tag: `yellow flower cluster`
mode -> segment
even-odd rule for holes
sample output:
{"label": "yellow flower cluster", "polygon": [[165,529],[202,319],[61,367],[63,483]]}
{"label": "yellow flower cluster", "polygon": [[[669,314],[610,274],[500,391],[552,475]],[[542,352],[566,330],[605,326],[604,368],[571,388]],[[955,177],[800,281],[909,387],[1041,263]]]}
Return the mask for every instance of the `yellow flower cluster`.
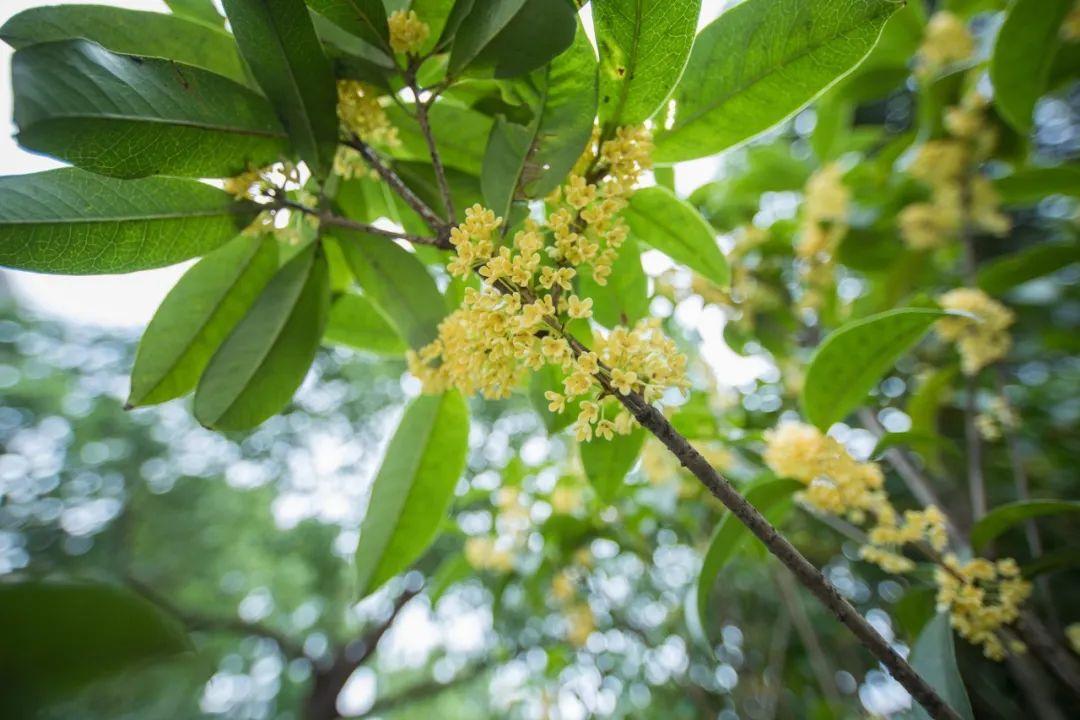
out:
{"label": "yellow flower cluster", "polygon": [[629,433],[636,422],[626,410],[619,411],[613,419],[605,417],[603,394],[639,392],[652,403],[669,387],[685,387],[686,358],[677,352],[674,342],[662,334],[657,320],[642,320],[632,328],[617,327],[606,335],[597,333],[592,351],[582,346],[566,327],[571,321],[591,318],[593,300],[573,294],[573,281],[582,266],[591,266],[595,280],[603,285],[617,250],[628,234],[625,224],[617,216],[644,167],[648,167],[649,138],[644,130],[623,127],[600,149],[600,167],[605,176],[599,185],[573,174],[563,189],[548,199],[554,208],[546,219],[552,242],[535,222],[528,220],[507,245],[497,232],[503,220],[477,204],[467,210],[464,222],[452,230],[450,240],[457,254],[447,267],[452,276],[467,278],[475,271],[484,279],[481,289],[467,288],[461,307],[441,322],[437,340],[409,356],[410,371],[421,380],[426,391],[439,392],[454,386],[467,394],[479,393],[488,398],[504,398],[517,388],[529,370],[538,370],[546,364],[558,366],[565,375],[562,393],[551,391],[547,394],[551,412],[563,412],[570,401],[600,391],[601,398],[582,401],[575,434],[579,440]]}
{"label": "yellow flower cluster", "polygon": [[1011,430],[1019,427],[1019,419],[1014,409],[1004,397],[998,396],[991,400],[986,411],[978,414],[975,419],[976,426],[981,436],[988,441],[995,441],[1001,438],[1004,430]]}
{"label": "yellow flower cluster", "polygon": [[[938,586],[937,603],[940,609],[949,611],[953,628],[962,636],[974,644],[981,645],[987,658],[1001,661],[1006,655],[1006,648],[998,634],[1001,628],[1018,619],[1020,606],[1031,595],[1031,584],[1022,578],[1015,560],[1007,558],[994,562],[979,557],[962,563],[954,554],[946,554],[942,566],[935,569],[935,579]],[[1023,643],[1012,643],[1008,649],[1017,653],[1024,651]]]}
{"label": "yellow flower cluster", "polygon": [[800,239],[796,247],[796,254],[805,261],[801,271],[807,290],[800,304],[804,307],[818,307],[822,301],[824,288],[832,284],[833,278],[833,262],[836,249],[847,232],[847,216],[850,203],[851,192],[843,183],[843,170],[838,164],[832,163],[820,169],[812,175],[805,186]]}
{"label": "yellow flower cluster", "polygon": [[947,310],[962,312],[966,314],[945,317],[937,321],[935,328],[939,336],[948,341],[955,342],[961,357],[961,363],[964,374],[973,375],[983,368],[1005,356],[1012,345],[1008,329],[1016,319],[1012,311],[980,290],[973,288],[957,288],[946,293],[939,298],[939,303]]}
{"label": "yellow flower cluster", "polygon": [[512,571],[514,567],[514,557],[512,552],[507,548],[500,546],[496,538],[488,536],[469,537],[465,542],[464,552],[466,560],[475,570],[489,570],[503,573]]}
{"label": "yellow flower cluster", "polygon": [[1066,16],[1063,22],[1060,33],[1061,38],[1067,42],[1075,42],[1080,40],[1080,1],[1076,1]]}
{"label": "yellow flower cluster", "polygon": [[415,53],[419,51],[430,34],[430,27],[421,20],[415,11],[395,10],[388,18],[388,23],[390,34],[389,40],[391,47],[395,53]]}
{"label": "yellow flower cluster", "polygon": [[[397,128],[392,125],[379,98],[379,89],[359,81],[345,79],[337,82],[338,96],[337,112],[342,126],[347,133],[355,135],[365,142],[394,148],[400,144]],[[337,175],[347,179],[371,174],[358,151],[345,145],[339,145],[334,161],[334,170]]]}
{"label": "yellow flower cluster", "polygon": [[951,63],[966,60],[974,54],[975,48],[974,40],[965,23],[956,15],[947,11],[940,11],[932,16],[926,26],[922,43],[919,48],[918,54],[923,72],[934,73]]}
{"label": "yellow flower cluster", "polygon": [[570,606],[565,612],[565,618],[567,625],[566,638],[569,643],[576,647],[583,647],[596,628],[595,617],[591,609],[587,603],[582,602]]}

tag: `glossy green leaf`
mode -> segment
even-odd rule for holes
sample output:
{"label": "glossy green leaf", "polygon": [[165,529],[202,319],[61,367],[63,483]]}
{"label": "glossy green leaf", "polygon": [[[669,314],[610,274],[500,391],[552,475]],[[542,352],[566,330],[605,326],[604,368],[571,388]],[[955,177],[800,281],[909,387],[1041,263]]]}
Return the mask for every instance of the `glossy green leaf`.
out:
{"label": "glossy green leaf", "polygon": [[331,309],[323,341],[381,355],[404,356],[408,347],[391,324],[368,298],[354,293],[347,293],[335,300]]}
{"label": "glossy green leaf", "polygon": [[1011,528],[1029,519],[1050,515],[1080,513],[1080,501],[1050,500],[1029,500],[1014,502],[998,506],[989,512],[974,525],[970,534],[970,540],[974,550],[980,550],[997,537]]}
{"label": "glossy green leaf", "polygon": [[[709,616],[709,599],[713,588],[723,569],[738,552],[747,539],[752,536],[748,528],[730,513],[726,513],[715,529],[704,557],[702,567],[695,587],[697,619],[704,633],[710,625]],[[792,480],[771,478],[754,484],[745,491],[744,498],[762,513],[768,514],[789,500],[793,494],[804,487],[802,483]]]}
{"label": "glossy green leaf", "polygon": [[673,96],[676,106],[671,127],[657,135],[654,160],[667,163],[707,156],[747,140],[795,113],[859,64],[874,45],[885,22],[903,4],[889,0],[798,0],[780,3],[773,0],[747,0],[727,10],[698,35],[684,74]]}
{"label": "glossy green leaf", "polygon": [[498,116],[492,126],[487,142],[481,176],[481,183],[486,207],[492,209],[498,217],[508,218],[511,204],[519,191],[519,181],[532,145],[533,135],[529,128],[508,121],[502,116]]}
{"label": "glossy green leaf", "polygon": [[187,271],[162,302],[141,338],[132,372],[132,386],[128,401],[129,406],[151,405],[178,397],[194,389],[211,356],[248,310],[278,268],[278,243],[270,236],[254,237],[240,236],[203,259]]}
{"label": "glossy green leaf", "polygon": [[12,62],[15,122],[19,129],[18,141],[26,148],[51,155],[97,173],[121,177],[140,177],[155,174],[198,177],[233,176],[253,166],[263,166],[280,158],[287,150],[286,135],[268,102],[252,90],[206,70],[159,59],[115,54],[89,41],[73,40],[28,46],[16,52]]}
{"label": "glossy green leaf", "polygon": [[313,360],[323,332],[329,309],[329,283],[327,262],[316,242],[302,250],[274,275],[254,304],[212,357],[198,384],[194,404],[195,417],[205,426],[222,430],[245,430],[258,425],[279,411],[286,405],[302,382]]}
{"label": "glossy green leaf", "polygon": [[549,400],[544,396],[547,391],[564,393],[563,381],[567,375],[558,367],[551,364],[546,364],[536,371],[529,374],[529,382],[528,395],[531,404],[543,422],[549,435],[553,435],[564,429],[574,422],[576,417],[580,410],[580,400],[566,403],[566,409],[560,413],[554,413],[548,410]]}
{"label": "glossy green leaf", "polygon": [[449,61],[448,71],[451,76],[456,76],[470,64],[480,53],[507,25],[524,5],[527,0],[475,0],[470,11],[457,30]]}
{"label": "glossy green leaf", "polygon": [[694,39],[701,4],[700,0],[594,0],[592,7],[600,58],[600,98],[599,115],[602,126],[613,127],[638,124],[652,117],[662,106],[678,83],[687,62]]}
{"label": "glossy green leaf", "polygon": [[843,419],[862,402],[873,387],[901,356],[920,340],[933,323],[947,313],[934,308],[899,308],[849,323],[830,334],[816,350],[808,366],[801,399],[804,413],[808,420],[823,430]]}
{"label": "glossy green leaf", "polygon": [[343,29],[377,47],[389,51],[387,14],[382,0],[306,0],[309,7]]}
{"label": "glossy green leaf", "polygon": [[130,272],[168,265],[205,254],[227,242],[254,218],[257,207],[236,201],[230,194],[196,181],[176,178],[151,178],[124,181],[95,175],[71,167],[26,175],[0,178],[0,265],[39,272],[67,274],[100,274]]}
{"label": "glossy green leaf", "polygon": [[175,15],[131,10],[101,5],[59,5],[31,8],[13,16],[0,29],[0,39],[17,49],[38,43],[78,39],[93,41],[113,52],[167,59],[212,71],[241,83],[247,83],[248,79],[234,39],[223,29]]}
{"label": "glossy green leaf", "polygon": [[990,63],[990,76],[994,88],[993,97],[995,105],[1003,117],[1018,131],[1026,134],[1032,128],[1035,103],[1046,90],[1053,59],[1060,44],[1059,33],[1062,21],[1073,5],[1072,0],[1016,0],[1012,4],[998,33]]}
{"label": "glossy green leaf", "polygon": [[457,4],[456,0],[411,0],[410,9],[417,13],[418,17],[429,26],[429,37],[421,46],[419,51],[421,55],[428,53],[437,45],[442,38],[444,30],[453,16]]}
{"label": "glossy green leaf", "polygon": [[582,464],[587,478],[601,500],[608,503],[613,502],[618,495],[625,478],[637,461],[645,440],[645,430],[636,426],[629,435],[616,435],[610,440],[598,438],[579,444]]}
{"label": "glossy green leaf", "polygon": [[459,392],[452,391],[436,396],[420,396],[409,405],[387,449],[381,466],[375,478],[370,500],[361,528],[356,557],[359,597],[367,596],[418,558],[433,540],[453,498],[455,487],[465,467],[468,445],[469,426],[468,407]]}
{"label": "glossy green leaf", "polygon": [[1062,165],[1050,167],[1031,167],[1018,170],[1009,175],[994,180],[994,187],[1006,204],[1035,204],[1050,195],[1066,195],[1072,197],[1080,197],[1080,168],[1075,165]]}
{"label": "glossy green leaf", "polygon": [[619,248],[617,256],[611,267],[612,272],[603,286],[596,283],[588,271],[579,275],[579,291],[582,297],[593,298],[593,319],[610,329],[618,325],[632,325],[649,314],[648,280],[642,268],[639,249],[633,240],[628,240]]}
{"label": "glossy green leaf", "polygon": [[1080,261],[1080,243],[1074,241],[1041,243],[1031,246],[1014,254],[995,259],[978,268],[977,285],[989,294],[999,295],[1023,283],[1055,272]]}
{"label": "glossy green leaf", "polygon": [[657,186],[640,189],[632,195],[624,216],[628,223],[633,237],[664,253],[677,262],[685,265],[717,285],[726,286],[729,281],[729,270],[727,262],[717,243],[714,231],[695,208],[677,197],[670,190]]}
{"label": "glossy green leaf", "polygon": [[303,0],[223,0],[225,11],[244,58],[287,129],[295,150],[317,179],[323,179],[331,169],[338,139],[337,92],[331,65],[324,53]]}
{"label": "glossy green leaf", "polygon": [[448,312],[446,301],[438,291],[433,279],[424,266],[414,255],[392,241],[359,233],[333,229],[333,235],[339,239],[347,261],[367,298],[378,307],[412,349],[418,350],[433,341],[438,336],[438,325]]}
{"label": "glossy green leaf", "polygon": [[545,196],[562,183],[585,148],[591,136],[597,105],[597,59],[584,31],[580,29],[571,46],[552,61],[548,68],[541,93],[535,124],[533,142],[522,172],[521,185],[526,196],[534,198]]}
{"label": "glossy green leaf", "polygon": [[198,21],[216,27],[224,27],[225,19],[217,10],[212,0],[164,0],[165,4],[171,11],[176,16]]}
{"label": "glossy green leaf", "polygon": [[[957,665],[955,649],[948,613],[938,613],[922,629],[912,651],[911,662],[913,667],[954,711],[964,720],[973,720],[973,713],[964,684]],[[912,709],[903,716],[915,720],[929,720],[930,716],[919,704],[913,702]]]}
{"label": "glossy green leaf", "polygon": [[905,410],[911,419],[912,425],[912,431],[930,435],[938,435],[938,427],[937,418],[941,406],[948,394],[957,373],[957,367],[953,366],[935,370],[920,381],[918,386],[910,396]]}
{"label": "glossy green leaf", "polygon": [[[5,689],[0,710],[21,702],[30,705],[54,700],[87,684],[128,669],[190,650],[190,643],[178,622],[144,599],[122,588],[106,584],[65,581],[10,580],[0,583],[0,681]],[[34,717],[29,713],[9,715],[13,717]]]}
{"label": "glossy green leaf", "polygon": [[473,65],[493,68],[495,78],[507,78],[519,76],[541,67],[568,48],[574,39],[577,28],[576,12],[570,2],[553,2],[549,0],[526,0],[521,8],[507,24],[475,58]]}
{"label": "glossy green leaf", "polygon": [[[433,135],[444,165],[480,177],[485,149],[493,122],[491,118],[473,110],[439,102],[430,109],[429,117]],[[431,162],[428,147],[415,118],[396,104],[386,109],[391,122],[398,130],[400,144],[390,150],[394,157],[402,160]]]}

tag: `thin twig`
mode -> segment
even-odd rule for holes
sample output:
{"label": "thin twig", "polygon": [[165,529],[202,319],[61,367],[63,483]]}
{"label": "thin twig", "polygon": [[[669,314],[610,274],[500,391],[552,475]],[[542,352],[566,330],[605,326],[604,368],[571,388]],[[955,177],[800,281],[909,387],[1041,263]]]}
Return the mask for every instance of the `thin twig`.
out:
{"label": "thin twig", "polygon": [[439,238],[433,237],[419,236],[409,233],[385,229],[374,225],[357,221],[313,208],[284,198],[279,198],[269,207],[285,208],[313,216],[317,218],[321,224],[348,229],[378,236],[393,240],[405,240],[411,243],[438,247],[442,246]]}
{"label": "thin twig", "polygon": [[457,225],[457,218],[451,192],[445,171],[435,138],[431,129],[428,114],[432,98],[425,102],[420,100],[418,89],[413,85],[414,93],[417,97],[417,121],[427,144],[435,176],[450,224]]}
{"label": "thin twig", "polygon": [[835,708],[839,707],[841,700],[836,688],[832,673],[818,638],[809,620],[797,594],[790,575],[786,573],[776,573],[776,581],[780,590],[781,598],[793,623],[802,643],[808,652],[811,667],[818,684],[828,703]]}
{"label": "thin twig", "polygon": [[987,501],[985,481],[982,466],[982,443],[975,421],[977,410],[977,377],[969,374],[966,379],[964,417],[964,422],[967,464],[967,478],[970,495],[972,519],[972,524],[978,522],[987,513]]}
{"label": "thin twig", "polygon": [[789,612],[780,616],[774,628],[772,640],[770,644],[768,664],[764,673],[766,695],[762,703],[761,717],[765,720],[772,720],[776,715],[780,697],[785,687],[783,681],[787,651],[790,639],[791,619]]}
{"label": "thin twig", "polygon": [[1072,653],[1065,649],[1035,615],[1027,610],[1023,610],[1015,626],[1017,633],[1031,651],[1034,656],[1038,658],[1049,671],[1054,674],[1076,699],[1080,701],[1080,664]]}

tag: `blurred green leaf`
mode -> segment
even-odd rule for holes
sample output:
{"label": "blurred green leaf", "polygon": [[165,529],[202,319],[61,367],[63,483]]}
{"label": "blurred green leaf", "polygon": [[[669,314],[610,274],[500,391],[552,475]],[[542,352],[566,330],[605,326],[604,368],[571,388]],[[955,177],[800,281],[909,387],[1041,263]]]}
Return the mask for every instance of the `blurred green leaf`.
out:
{"label": "blurred green leaf", "polygon": [[307,5],[313,10],[348,32],[379,48],[390,51],[388,42],[389,30],[386,11],[382,0],[306,0]]}
{"label": "blurred green leaf", "polygon": [[370,501],[361,527],[356,559],[359,598],[367,596],[416,560],[434,539],[453,498],[455,487],[464,469],[468,447],[469,421],[467,404],[456,390],[438,396],[422,395],[409,405],[386,451],[383,462],[375,478]]}
{"label": "blurred green leaf", "polygon": [[408,346],[390,323],[367,297],[352,293],[346,293],[335,300],[331,308],[328,322],[324,335],[324,341],[378,354],[392,356],[404,356]]}
{"label": "blurred green leaf", "polygon": [[619,248],[617,256],[611,267],[612,272],[604,286],[597,284],[588,271],[578,276],[578,285],[580,296],[593,298],[593,319],[610,329],[620,325],[632,325],[649,314],[648,280],[642,268],[639,250],[635,241],[630,238]]}
{"label": "blurred green leaf", "polygon": [[1047,167],[1032,167],[1020,169],[1011,174],[994,180],[994,187],[1006,204],[1013,203],[1020,204],[1035,203],[1050,195],[1060,194],[1080,198],[1080,167],[1070,164]]}
{"label": "blurred green leaf", "polygon": [[307,374],[322,335],[329,309],[329,283],[327,262],[317,243],[311,243],[279,270],[211,359],[197,386],[194,404],[195,417],[205,426],[222,430],[245,430],[258,425],[281,410],[289,401]]}
{"label": "blurred green leaf", "polygon": [[0,265],[39,272],[70,274],[100,274],[129,272],[173,264],[212,251],[234,237],[256,215],[255,205],[236,202],[230,194],[196,181],[176,178],[150,178],[126,181],[94,175],[72,167],[25,175],[0,177]]}
{"label": "blurred green leaf", "polygon": [[1052,500],[1030,500],[1008,503],[997,507],[990,511],[973,526],[970,535],[970,540],[974,550],[980,550],[997,537],[1011,528],[1029,519],[1051,515],[1074,513],[1080,512],[1080,501]]}
{"label": "blurred green leaf", "polygon": [[29,149],[49,154],[96,173],[128,178],[159,174],[198,177],[225,177],[278,160],[287,150],[286,135],[267,100],[246,87],[208,71],[165,60],[116,54],[83,39],[27,46],[16,53],[12,61],[12,85],[14,93],[14,116],[20,144]]}
{"label": "blurred green leaf", "polygon": [[164,0],[165,4],[174,15],[201,22],[216,27],[225,27],[225,18],[219,14],[212,0]]}
{"label": "blurred green leaf", "polygon": [[[975,720],[964,684],[957,665],[950,621],[947,613],[939,613],[925,625],[918,638],[912,651],[911,662],[913,667],[938,693],[945,702],[964,720]],[[913,702],[911,710],[903,714],[904,717],[919,720],[929,720],[930,716],[926,712],[917,702]]]}
{"label": "blurred green leaf", "polygon": [[715,233],[694,207],[678,198],[670,190],[657,186],[640,189],[632,195],[624,216],[631,230],[631,236],[659,250],[678,262],[697,272],[707,279],[721,286],[726,286],[729,281],[729,270],[727,262],[716,241]]}
{"label": "blurred green leaf", "polygon": [[896,360],[918,342],[934,322],[947,313],[933,308],[899,308],[846,324],[826,337],[810,360],[801,397],[803,411],[808,420],[823,430],[842,419],[862,402],[869,392]]}
{"label": "blurred green leaf", "polygon": [[645,439],[645,430],[636,426],[629,435],[616,435],[610,440],[599,438],[579,444],[582,463],[586,476],[599,497],[607,504],[614,501],[623,485],[624,479],[636,463]]}
{"label": "blurred green leaf", "polygon": [[1050,274],[1080,261],[1080,243],[1073,241],[1066,242],[1049,242],[1032,245],[1014,254],[994,259],[978,268],[977,283],[980,288],[992,295],[999,295],[1027,281]]}
{"label": "blurred green leaf", "polygon": [[140,342],[133,369],[128,404],[132,406],[152,405],[178,397],[192,390],[213,354],[254,302],[278,268],[278,247],[272,236],[252,237],[242,235],[204,258],[186,272],[165,298],[147,327]]}

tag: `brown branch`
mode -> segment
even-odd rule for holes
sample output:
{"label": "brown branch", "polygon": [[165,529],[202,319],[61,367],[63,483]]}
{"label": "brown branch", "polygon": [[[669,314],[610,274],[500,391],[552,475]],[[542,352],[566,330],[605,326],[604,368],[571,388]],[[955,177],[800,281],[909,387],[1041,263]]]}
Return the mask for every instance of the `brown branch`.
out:
{"label": "brown branch", "polygon": [[421,199],[409,188],[395,171],[383,162],[375,150],[358,138],[354,136],[343,143],[358,151],[364,159],[376,172],[428,225],[437,235],[437,241],[436,246],[450,250],[449,235],[450,224],[441,218]]}
{"label": "brown branch", "polygon": [[453,687],[466,684],[479,677],[489,670],[495,663],[495,659],[490,657],[466,668],[449,681],[444,683],[433,680],[415,684],[393,694],[378,698],[368,710],[356,717],[362,718],[374,715],[383,715],[399,708],[437,695]]}
{"label": "brown branch", "polygon": [[1069,691],[1074,697],[1080,700],[1080,664],[1072,653],[1065,649],[1061,645],[1036,616],[1029,611],[1023,611],[1015,625],[1016,631],[1032,653]]}
{"label": "brown branch", "polygon": [[314,208],[285,198],[279,198],[269,205],[270,208],[283,208],[306,214],[316,218],[323,225],[343,228],[374,235],[393,240],[405,240],[413,244],[428,245],[442,248],[440,238],[419,236],[413,234],[386,229],[370,224],[357,221]]}
{"label": "brown branch", "polygon": [[959,716],[941,698],[937,693],[881,636],[813,565],[751,504],[724,478],[707,461],[670,423],[659,410],[649,404],[638,393],[624,394],[618,392],[604,379],[605,389],[619,399],[641,424],[667,446],[677,459],[763,543],[827,609],[835,615],[888,670],[892,675],[934,719],[959,720]]}
{"label": "brown branch", "polygon": [[417,120],[429,150],[435,176],[450,224],[457,225],[457,218],[451,192],[444,167],[430,125],[428,113],[433,97],[426,102],[419,101],[419,91],[414,84],[413,89],[417,97]]}

